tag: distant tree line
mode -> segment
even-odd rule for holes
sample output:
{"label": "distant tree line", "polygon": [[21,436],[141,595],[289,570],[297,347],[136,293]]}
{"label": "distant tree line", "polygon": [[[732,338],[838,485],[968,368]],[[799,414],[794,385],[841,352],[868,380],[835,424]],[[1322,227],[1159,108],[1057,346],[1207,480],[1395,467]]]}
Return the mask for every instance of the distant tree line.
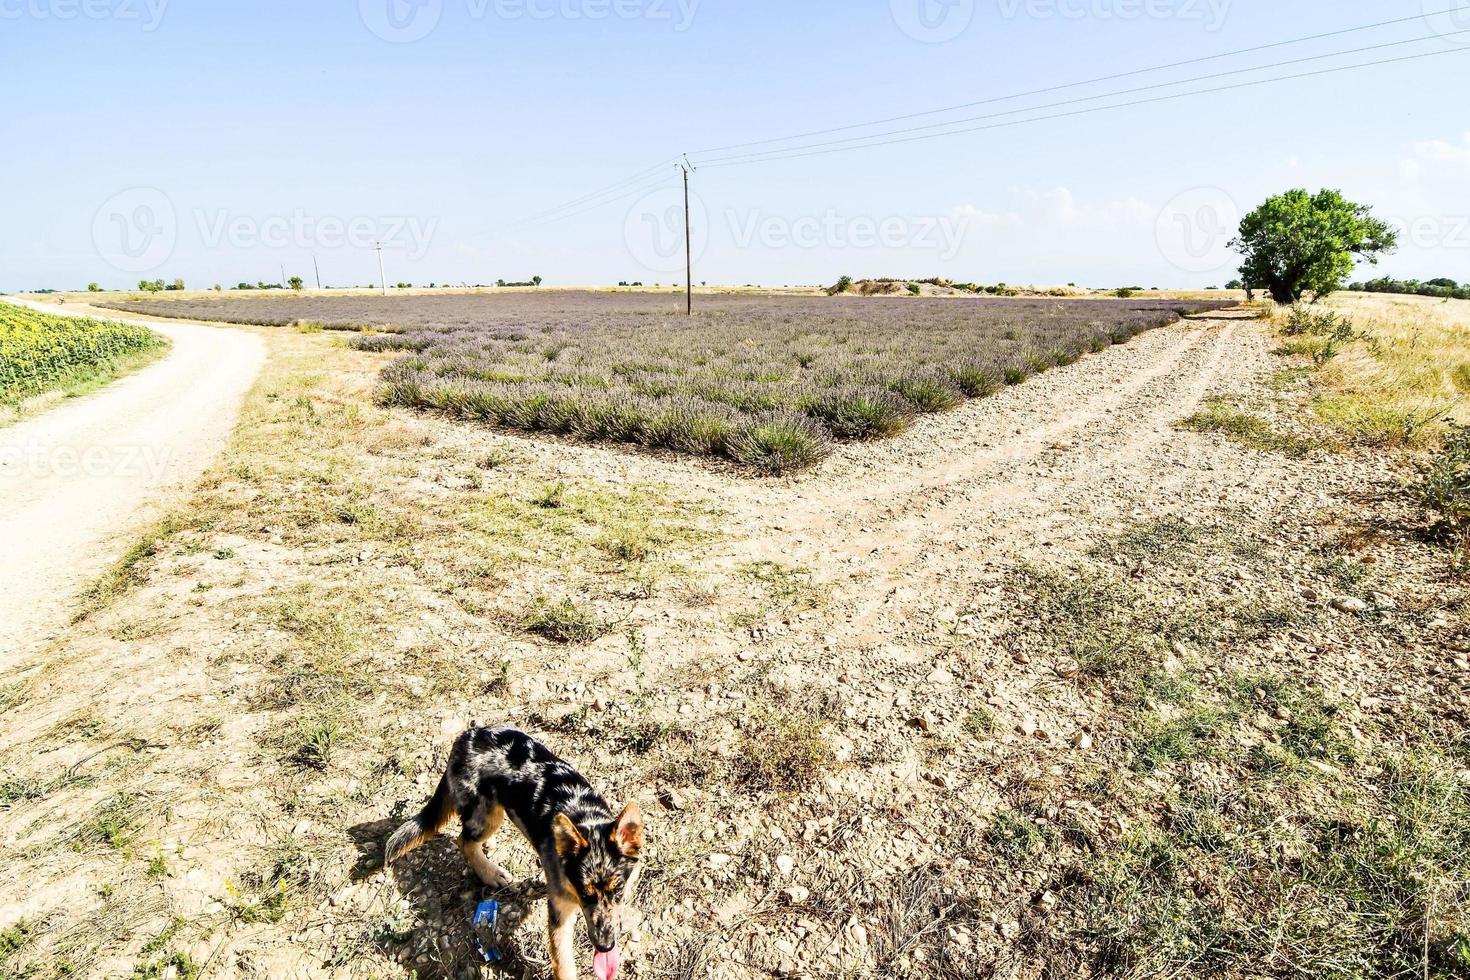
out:
{"label": "distant tree line", "polygon": [[1448,299],[1470,300],[1470,282],[1463,285],[1452,279],[1446,278],[1437,278],[1422,282],[1418,280],[1396,280],[1389,277],[1384,277],[1370,281],[1351,284],[1349,289],[1360,292],[1414,295]]}
{"label": "distant tree line", "polygon": [[[183,279],[176,279],[171,283],[167,283],[162,279],[142,280],[138,283],[138,290],[146,292],[182,291],[186,288]],[[89,291],[97,291],[91,289],[89,284]]]}

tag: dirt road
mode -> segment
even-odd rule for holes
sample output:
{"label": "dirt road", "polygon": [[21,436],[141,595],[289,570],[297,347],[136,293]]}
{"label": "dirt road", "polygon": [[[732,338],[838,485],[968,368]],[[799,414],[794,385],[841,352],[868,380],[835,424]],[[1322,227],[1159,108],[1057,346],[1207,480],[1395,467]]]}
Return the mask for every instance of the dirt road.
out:
{"label": "dirt road", "polygon": [[[45,664],[0,687],[8,724],[0,765],[15,801],[0,811],[0,863],[22,869],[0,885],[0,925],[44,922],[14,963],[66,961],[76,975],[125,975],[165,962],[212,964],[210,976],[463,976],[479,967],[465,928],[480,896],[448,840],[428,845],[387,874],[377,870],[382,838],[434,788],[450,741],[472,718],[504,720],[545,736],[619,801],[638,800],[658,833],[629,931],[630,976],[730,977],[1086,976],[1101,926],[1128,919],[1095,874],[1144,879],[1156,840],[1184,855],[1168,816],[1226,786],[1250,786],[1262,820],[1317,826],[1320,799],[1243,767],[1288,719],[1264,715],[1265,691],[1307,691],[1377,741],[1466,702],[1457,588],[1437,578],[1445,557],[1419,539],[1366,533],[1365,505],[1396,522],[1393,460],[1381,455],[1267,453],[1177,425],[1213,396],[1228,396],[1285,424],[1313,389],[1284,380],[1271,329],[1240,312],[1204,316],[1153,331],[872,444],[846,444],[817,471],[784,481],[755,480],[658,454],[510,435],[372,402],[384,357],[288,329],[270,333],[271,357],[218,480],[202,483],[192,506],[211,519],[171,534],[131,591],[62,635]],[[612,629],[598,639],[561,643],[528,633],[527,612],[560,595]],[[1206,749],[1152,738],[1174,720],[1227,710],[1242,720],[1200,731]],[[1174,973],[1175,947],[1143,941],[1126,949],[1140,976]],[[537,876],[533,853],[508,837],[494,853],[518,880]],[[1147,899],[1172,910],[1197,884],[1149,879]],[[533,924],[505,952],[544,965],[545,943]],[[1302,764],[1365,800],[1364,772]],[[1280,947],[1239,953],[1246,973]],[[651,549],[641,558],[615,553],[623,538]],[[92,898],[101,880],[112,888],[101,912]],[[1298,889],[1320,908],[1318,880]],[[1211,887],[1237,887],[1233,869]]]}
{"label": "dirt road", "polygon": [[46,312],[96,316],[145,323],[174,342],[166,358],[86,398],[63,404],[40,416],[0,430],[0,540],[5,542],[4,562],[0,562],[0,666],[13,663],[65,620],[66,609],[80,587],[118,557],[128,544],[123,534],[148,518],[172,491],[190,484],[213,458],[236,421],[242,398],[265,362],[265,346],[259,338],[242,331],[125,316],[87,308],[62,310],[53,305],[27,304]]}

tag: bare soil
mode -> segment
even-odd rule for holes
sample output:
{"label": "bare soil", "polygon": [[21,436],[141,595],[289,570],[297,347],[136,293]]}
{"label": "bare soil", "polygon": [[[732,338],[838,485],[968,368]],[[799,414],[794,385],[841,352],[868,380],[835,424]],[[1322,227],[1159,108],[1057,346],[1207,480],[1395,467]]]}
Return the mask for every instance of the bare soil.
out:
{"label": "bare soil", "polygon": [[[1269,328],[1245,314],[1217,313],[1162,328],[871,445],[844,445],[814,474],[765,482],[661,455],[511,436],[371,403],[383,356],[348,349],[329,335],[263,329],[272,356],[227,453],[188,504],[107,579],[106,600],[29,665],[0,677],[5,726],[0,821],[0,964],[26,974],[269,976],[476,976],[466,923],[482,892],[447,839],[386,872],[378,866],[385,834],[431,791],[453,736],[473,720],[516,723],[548,741],[618,801],[637,800],[650,815],[649,873],[628,922],[631,977],[1043,977],[1156,975],[1186,969],[1167,958],[1157,922],[1127,921],[1102,885],[1141,829],[1168,828],[1186,785],[1240,785],[1243,758],[1293,745],[1291,713],[1272,705],[1267,677],[1286,677],[1333,703],[1329,729],[1357,754],[1300,752],[1290,789],[1271,799],[1285,825],[1308,825],[1329,784],[1372,780],[1385,754],[1462,739],[1470,680],[1462,588],[1442,550],[1420,538],[1403,496],[1404,461],[1383,455],[1265,453],[1176,426],[1214,394],[1249,400],[1288,426],[1308,382],[1283,380]],[[1146,765],[1150,734],[1185,710],[1160,692],[1171,683],[1245,691],[1241,724],[1218,725],[1219,750]],[[1306,937],[1258,952],[1243,932],[1214,975],[1281,975],[1323,963]],[[1437,956],[1463,920],[1463,891],[1448,891],[1411,940]],[[513,977],[545,970],[544,944],[531,926],[507,943]],[[537,875],[529,850],[506,834],[495,853],[519,880]]]}

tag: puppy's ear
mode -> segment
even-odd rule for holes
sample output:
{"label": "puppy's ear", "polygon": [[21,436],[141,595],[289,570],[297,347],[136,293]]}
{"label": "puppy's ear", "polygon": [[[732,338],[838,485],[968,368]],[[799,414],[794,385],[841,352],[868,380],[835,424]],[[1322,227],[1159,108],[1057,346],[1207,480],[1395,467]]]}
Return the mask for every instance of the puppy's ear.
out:
{"label": "puppy's ear", "polygon": [[578,856],[588,849],[589,843],[570,819],[564,813],[558,813],[553,822],[553,839],[558,856],[565,860]]}
{"label": "puppy's ear", "polygon": [[644,841],[644,820],[641,811],[636,804],[630,803],[618,818],[611,831],[612,844],[626,857],[634,859],[639,857]]}

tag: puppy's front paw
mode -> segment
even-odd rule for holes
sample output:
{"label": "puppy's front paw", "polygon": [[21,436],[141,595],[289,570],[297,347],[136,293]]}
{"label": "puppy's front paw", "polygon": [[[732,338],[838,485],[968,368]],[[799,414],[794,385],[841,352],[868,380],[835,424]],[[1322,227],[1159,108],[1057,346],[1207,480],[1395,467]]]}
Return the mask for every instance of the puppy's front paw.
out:
{"label": "puppy's front paw", "polygon": [[509,876],[502,870],[494,868],[478,868],[474,871],[484,885],[492,888],[501,889],[508,887],[513,883]]}

